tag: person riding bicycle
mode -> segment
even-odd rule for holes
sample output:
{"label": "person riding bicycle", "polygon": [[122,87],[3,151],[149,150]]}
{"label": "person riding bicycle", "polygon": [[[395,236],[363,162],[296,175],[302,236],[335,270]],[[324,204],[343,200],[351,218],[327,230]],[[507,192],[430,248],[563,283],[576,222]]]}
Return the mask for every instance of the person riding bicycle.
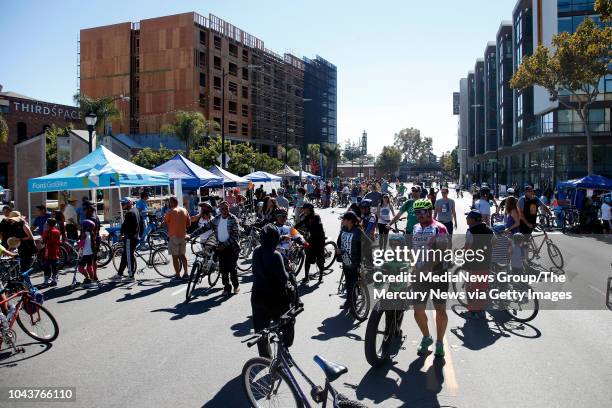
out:
{"label": "person riding bicycle", "polygon": [[[283,257],[276,249],[280,241],[279,229],[270,223],[261,230],[261,245],[254,250],[252,258],[253,282],[251,294],[251,302],[253,321],[253,328],[256,333],[268,327],[271,320],[277,320],[288,311],[292,303],[298,302],[294,283],[285,268]],[[290,347],[293,342],[294,332],[293,323],[284,329],[284,334],[283,338],[285,346]],[[263,341],[258,343],[258,350],[261,357],[271,358],[267,345]]]}
{"label": "person riding bicycle", "polygon": [[[214,210],[212,206],[207,202],[199,202],[200,214],[191,217],[191,224],[197,226],[196,229],[202,229],[210,223],[213,217],[212,216]],[[203,233],[199,237],[199,241],[203,251],[205,244],[213,233],[214,233],[213,229],[208,229]]]}
{"label": "person riding bicycle", "polygon": [[371,211],[372,205],[372,201],[369,199],[363,199],[359,204],[361,219],[362,223],[361,227],[368,238],[372,241],[374,240],[375,232],[377,224],[377,218],[376,214]]}
{"label": "person riding bicycle", "polygon": [[[429,332],[427,315],[425,310],[427,302],[433,291],[444,293],[448,292],[449,286],[448,281],[442,282],[432,279],[426,280],[424,275],[431,271],[435,276],[445,273],[444,261],[440,258],[439,251],[433,252],[427,250],[446,250],[448,246],[448,233],[446,227],[432,217],[433,205],[429,199],[420,199],[415,201],[413,206],[418,222],[413,228],[412,237],[412,243],[414,250],[421,250],[420,254],[415,260],[415,265],[417,276],[414,286],[415,292],[420,293],[421,297],[414,301],[414,318],[422,333],[423,337],[418,350],[418,354],[426,354],[434,341]],[[436,313],[436,331],[437,335],[434,354],[440,357],[444,356],[443,340],[448,321],[446,310],[446,299],[432,296],[432,300]]]}
{"label": "person riding bicycle", "polygon": [[518,204],[519,215],[521,223],[520,224],[519,231],[523,234],[531,235],[537,223],[538,207],[552,217],[552,211],[537,197],[535,195],[534,189],[532,185],[526,185],[524,191],[524,195],[519,199]]}
{"label": "person riding bicycle", "polygon": [[346,302],[340,307],[347,310],[350,306],[353,289],[357,282],[362,261],[362,236],[363,232],[359,225],[359,220],[356,214],[351,211],[347,211],[342,217],[342,227],[337,240],[337,247],[336,254],[341,262],[346,281]]}
{"label": "person riding bicycle", "polygon": [[301,283],[307,283],[309,278],[310,265],[316,263],[319,270],[319,283],[323,280],[324,263],[325,259],[324,251],[325,241],[325,233],[322,221],[319,215],[315,213],[314,206],[310,203],[304,203],[302,207],[302,220],[295,224],[294,228],[298,230],[302,227],[306,227],[308,246],[305,251],[306,253],[305,266],[305,275]]}
{"label": "person riding bicycle", "polygon": [[[463,268],[469,272],[471,276],[487,276],[489,272],[491,260],[493,231],[484,222],[480,213],[475,210],[466,213],[466,222],[468,226],[468,230],[466,233],[464,250],[471,250],[475,253],[481,255],[465,263]],[[468,298],[467,304],[467,312],[460,313],[463,317],[471,319],[484,319],[486,302],[476,296]],[[469,291],[473,293],[486,293],[488,286],[486,281],[475,279],[475,281],[469,283]]]}
{"label": "person riding bicycle", "polygon": [[389,228],[397,222],[403,214],[407,213],[407,221],[405,233],[406,233],[406,245],[410,248],[412,245],[412,232],[414,225],[416,225],[418,221],[414,210],[414,204],[417,199],[413,197],[418,197],[419,193],[419,190],[417,186],[412,187],[412,196],[405,202],[402,205],[393,219],[389,222],[388,226]]}

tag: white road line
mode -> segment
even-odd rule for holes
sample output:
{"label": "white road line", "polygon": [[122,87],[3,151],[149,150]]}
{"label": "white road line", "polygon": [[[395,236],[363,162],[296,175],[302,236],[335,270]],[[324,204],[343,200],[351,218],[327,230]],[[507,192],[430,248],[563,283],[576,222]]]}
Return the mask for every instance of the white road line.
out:
{"label": "white road line", "polygon": [[186,290],[187,286],[185,285],[183,286],[179,289],[172,293],[171,296],[175,296]]}
{"label": "white road line", "polygon": [[606,294],[604,292],[597,288],[591,285],[588,285],[589,289],[590,288],[596,292],[602,295],[602,296],[606,296]]}

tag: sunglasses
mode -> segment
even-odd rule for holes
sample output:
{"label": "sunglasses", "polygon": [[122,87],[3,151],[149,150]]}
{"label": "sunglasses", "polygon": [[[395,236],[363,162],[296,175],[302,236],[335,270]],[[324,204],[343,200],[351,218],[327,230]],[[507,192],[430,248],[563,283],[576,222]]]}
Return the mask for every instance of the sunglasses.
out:
{"label": "sunglasses", "polygon": [[415,210],[415,215],[419,216],[420,215],[426,215],[431,211],[429,210]]}

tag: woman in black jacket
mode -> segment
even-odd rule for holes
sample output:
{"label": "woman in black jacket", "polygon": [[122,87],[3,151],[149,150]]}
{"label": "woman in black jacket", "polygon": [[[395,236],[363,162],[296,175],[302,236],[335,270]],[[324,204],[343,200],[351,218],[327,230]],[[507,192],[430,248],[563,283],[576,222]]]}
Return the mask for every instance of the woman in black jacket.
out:
{"label": "woman in black jacket", "polygon": [[[295,301],[292,295],[295,289],[285,269],[281,254],[275,250],[280,240],[279,230],[273,225],[268,223],[261,232],[261,245],[254,250],[252,260],[253,282],[251,300],[254,332],[258,332],[268,327],[271,320],[277,320],[290,309],[291,303]],[[287,348],[293,343],[294,331],[293,324],[284,329],[284,341]],[[264,338],[258,344],[259,355],[263,357],[271,357]]]}

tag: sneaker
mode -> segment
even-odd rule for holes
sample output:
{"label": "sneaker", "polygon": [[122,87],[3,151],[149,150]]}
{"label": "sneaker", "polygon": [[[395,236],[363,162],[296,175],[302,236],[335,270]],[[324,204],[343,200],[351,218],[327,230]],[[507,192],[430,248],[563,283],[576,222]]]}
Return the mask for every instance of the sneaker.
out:
{"label": "sneaker", "polygon": [[125,281],[129,281],[131,282],[135,280],[134,275],[128,275],[125,279]]}
{"label": "sneaker", "polygon": [[231,290],[226,288],[222,293],[223,296],[229,296],[231,294]]}
{"label": "sneaker", "polygon": [[83,281],[83,285],[85,286],[86,285],[91,284],[91,280],[89,278],[85,278]]}
{"label": "sneaker", "polygon": [[432,337],[430,336],[426,336],[428,337],[423,337],[423,338],[417,351],[419,355],[423,354],[427,354],[429,352],[429,348],[433,343],[434,342]]}
{"label": "sneaker", "polygon": [[239,287],[235,287],[237,288],[234,288],[233,292],[234,294],[238,294],[240,292],[240,288]]}
{"label": "sneaker", "polygon": [[114,276],[110,278],[110,280],[115,281],[119,281],[123,280],[123,275],[118,274],[114,275]]}
{"label": "sneaker", "polygon": [[56,287],[57,285],[57,279],[53,279],[49,284],[49,287]]}
{"label": "sneaker", "polygon": [[307,284],[309,280],[308,278],[303,278],[301,281],[302,284]]}
{"label": "sneaker", "polygon": [[444,350],[444,346],[442,342],[436,341],[434,355],[438,357],[444,357],[445,353]]}

